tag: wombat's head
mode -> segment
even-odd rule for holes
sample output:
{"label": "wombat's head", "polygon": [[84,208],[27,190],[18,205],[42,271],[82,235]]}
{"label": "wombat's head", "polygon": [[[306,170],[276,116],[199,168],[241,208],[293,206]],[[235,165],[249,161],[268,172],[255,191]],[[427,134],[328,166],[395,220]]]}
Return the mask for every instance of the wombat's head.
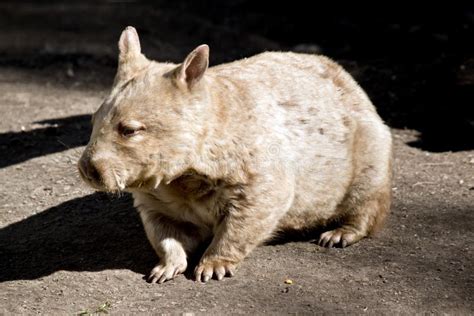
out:
{"label": "wombat's head", "polygon": [[107,191],[116,191],[146,186],[157,186],[163,178],[168,182],[190,167],[191,162],[199,155],[199,149],[206,131],[206,125],[208,113],[209,95],[204,74],[208,66],[209,47],[203,44],[189,54],[181,65],[154,62],[147,59],[141,52],[139,39],[136,30],[132,27],[128,27],[123,31],[118,44],[120,53],[117,73],[111,93],[92,117],[93,128],[90,140],[78,164],[81,176],[88,184],[97,189]]}

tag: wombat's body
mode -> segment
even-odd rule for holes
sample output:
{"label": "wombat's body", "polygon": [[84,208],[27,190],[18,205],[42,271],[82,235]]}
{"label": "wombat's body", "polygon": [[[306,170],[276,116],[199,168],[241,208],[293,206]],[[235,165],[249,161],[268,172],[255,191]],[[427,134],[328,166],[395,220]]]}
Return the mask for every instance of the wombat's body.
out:
{"label": "wombat's body", "polygon": [[136,32],[129,27],[123,34],[120,42],[121,56],[116,82],[111,95],[94,117],[94,129],[90,143],[80,163],[81,174],[92,186],[110,191],[125,190],[132,192],[148,237],[161,260],[151,273],[151,280],[164,282],[187,268],[187,255],[204,242],[211,241],[195,271],[197,279],[206,281],[214,275],[218,279],[233,274],[233,269],[254,247],[281,231],[307,229],[332,223],[336,228],[320,235],[320,246],[350,245],[375,230],[382,222],[389,209],[391,186],[391,136],[366,95],[352,78],[337,64],[325,57],[290,53],[265,53],[244,60],[207,69],[208,47],[201,46],[191,53],[181,65],[163,64],[148,61],[140,52]]}

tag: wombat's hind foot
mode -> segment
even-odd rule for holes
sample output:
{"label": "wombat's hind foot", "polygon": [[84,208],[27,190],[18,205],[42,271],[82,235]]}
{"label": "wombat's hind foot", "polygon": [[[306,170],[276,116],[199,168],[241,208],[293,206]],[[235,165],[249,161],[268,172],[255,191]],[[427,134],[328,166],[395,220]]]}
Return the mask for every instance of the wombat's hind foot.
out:
{"label": "wombat's hind foot", "polygon": [[352,207],[347,207],[348,212],[342,217],[339,228],[327,231],[321,234],[318,243],[320,246],[330,248],[336,246],[344,248],[357,242],[368,235],[377,231],[383,223],[390,206],[390,188],[388,185],[385,190],[381,190],[363,203]]}
{"label": "wombat's hind foot", "polygon": [[339,246],[343,248],[355,243],[364,237],[366,235],[357,231],[352,227],[346,226],[342,226],[342,227],[322,233],[318,241],[318,245],[329,248],[335,247]]}

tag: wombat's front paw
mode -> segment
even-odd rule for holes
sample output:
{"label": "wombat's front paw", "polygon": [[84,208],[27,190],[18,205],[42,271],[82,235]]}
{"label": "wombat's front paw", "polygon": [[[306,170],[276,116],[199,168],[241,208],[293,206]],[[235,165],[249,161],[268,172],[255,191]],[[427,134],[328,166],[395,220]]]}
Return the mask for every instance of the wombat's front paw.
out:
{"label": "wombat's front paw", "polygon": [[206,282],[214,276],[218,280],[222,280],[225,276],[232,277],[235,273],[235,265],[229,261],[217,258],[208,259],[204,257],[197,266],[195,270],[195,280],[198,281]]}
{"label": "wombat's front paw", "polygon": [[166,262],[160,263],[153,268],[147,280],[151,283],[163,283],[166,281],[174,279],[177,275],[183,273],[186,269],[187,265],[186,258],[184,261],[170,262],[166,263]]}

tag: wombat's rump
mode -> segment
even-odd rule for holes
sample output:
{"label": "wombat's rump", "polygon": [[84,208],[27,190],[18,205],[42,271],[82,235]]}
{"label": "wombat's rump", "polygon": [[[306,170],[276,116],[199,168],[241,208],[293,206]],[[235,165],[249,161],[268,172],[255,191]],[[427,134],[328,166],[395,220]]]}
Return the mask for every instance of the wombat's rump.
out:
{"label": "wombat's rump", "polygon": [[265,53],[233,63],[208,68],[209,48],[205,45],[199,46],[179,65],[150,61],[141,52],[138,36],[134,28],[129,27],[122,33],[119,43],[119,66],[112,91],[93,117],[93,129],[90,141],[79,163],[79,170],[85,181],[99,190],[131,192],[148,237],[160,260],[149,276],[151,281],[160,283],[173,278],[187,269],[187,256],[205,241],[210,243],[195,270],[196,279],[206,281],[214,276],[218,280],[234,274],[235,267],[256,246],[281,231],[324,227],[331,223],[334,229],[321,233],[319,244],[327,247],[351,245],[379,228],[389,209],[391,186],[391,135],[363,90],[340,66],[326,57],[291,53]]}

